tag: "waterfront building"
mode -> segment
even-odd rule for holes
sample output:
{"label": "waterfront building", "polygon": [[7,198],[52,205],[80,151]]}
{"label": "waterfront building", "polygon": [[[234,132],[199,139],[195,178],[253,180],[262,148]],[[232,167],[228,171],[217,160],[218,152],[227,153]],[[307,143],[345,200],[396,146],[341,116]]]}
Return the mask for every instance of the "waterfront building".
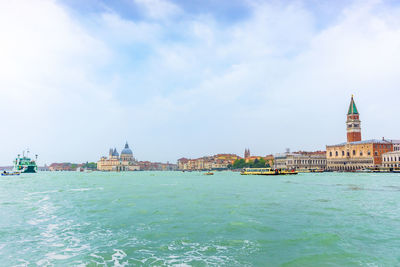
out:
{"label": "waterfront building", "polygon": [[393,151],[400,151],[400,140],[387,140],[390,141],[393,145]]}
{"label": "waterfront building", "polygon": [[[38,166],[38,170],[41,171],[49,171],[50,170],[48,166],[46,164],[43,166]],[[1,166],[0,168],[1,170]]]}
{"label": "waterfront building", "polygon": [[79,166],[80,168],[82,164],[78,164],[67,162],[63,163],[53,163],[48,167],[49,171],[75,171]]}
{"label": "waterfront building", "polygon": [[213,156],[207,156],[195,159],[190,159],[184,158],[178,159],[177,164],[179,170],[212,170],[210,169],[217,170],[224,170],[228,169],[228,166],[232,164],[236,160],[241,158],[234,154],[218,154]]}
{"label": "waterfront building", "polygon": [[359,113],[352,95],[347,115],[346,125],[347,127],[347,142],[335,145],[326,145],[327,169],[330,170],[335,170],[348,171],[372,167],[378,167],[382,162],[382,154],[393,151],[393,143],[385,139],[379,140],[374,139],[361,141],[361,123],[359,117]]}
{"label": "waterfront building", "polygon": [[258,160],[262,159],[266,162],[266,166],[274,166],[274,156],[272,155],[268,155],[264,156],[251,156],[247,157],[244,159],[246,163],[253,162],[256,160]]}
{"label": "waterfront building", "polygon": [[155,162],[145,161],[139,161],[138,163],[140,167],[140,170],[145,171],[173,171],[177,170],[177,166],[176,164],[166,163]]}
{"label": "waterfront building", "polygon": [[389,153],[384,153],[382,156],[382,166],[384,167],[395,168],[399,168],[400,166],[400,151],[396,150],[398,151],[387,152]]}
{"label": "waterfront building", "polygon": [[137,161],[133,156],[133,153],[128,144],[127,141],[124,148],[121,152],[120,156],[116,149],[116,148],[109,150],[109,157],[102,157],[97,163],[97,169],[100,171],[133,171],[140,170],[140,167]]}
{"label": "waterfront building", "polygon": [[296,169],[294,170],[303,169],[316,169],[325,170],[327,161],[326,160],[326,152],[324,151],[307,152],[303,151],[288,153],[281,153],[274,156],[275,161],[274,168],[279,169]]}
{"label": "waterfront building", "polygon": [[290,154],[288,153],[279,153],[274,155],[274,168],[277,169],[286,169],[287,165],[287,156]]}

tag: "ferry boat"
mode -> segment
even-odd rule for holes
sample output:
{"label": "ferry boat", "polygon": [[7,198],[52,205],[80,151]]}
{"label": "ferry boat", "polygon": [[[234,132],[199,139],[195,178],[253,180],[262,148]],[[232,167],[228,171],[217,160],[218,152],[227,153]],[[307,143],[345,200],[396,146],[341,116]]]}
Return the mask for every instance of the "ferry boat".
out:
{"label": "ferry boat", "polygon": [[16,172],[25,173],[36,173],[37,171],[37,166],[36,162],[38,155],[35,155],[35,160],[33,160],[28,156],[29,154],[29,150],[27,150],[27,154],[25,157],[25,151],[23,151],[23,155],[21,158],[19,153],[18,155],[14,162],[14,169],[12,169]]}
{"label": "ferry boat", "polygon": [[241,175],[293,175],[298,174],[298,172],[294,170],[279,169],[265,168],[245,168],[241,173]]}

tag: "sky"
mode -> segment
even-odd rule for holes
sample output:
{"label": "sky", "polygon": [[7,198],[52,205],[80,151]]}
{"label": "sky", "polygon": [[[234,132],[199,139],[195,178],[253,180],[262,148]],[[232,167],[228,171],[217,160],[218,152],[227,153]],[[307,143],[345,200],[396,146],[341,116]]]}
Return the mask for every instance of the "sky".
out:
{"label": "sky", "polygon": [[14,158],[26,148],[39,156],[38,163],[96,161],[107,154],[110,147],[115,147],[120,151],[127,140],[137,160],[174,162],[181,157],[193,158],[220,153],[242,154],[249,147],[253,155],[264,155],[291,150],[325,150],[325,145],[345,142],[345,119],[352,93],[360,113],[363,139],[382,138],[400,139],[400,126],[398,122],[400,87],[400,3],[382,0],[344,1],[300,0],[296,1],[226,0],[109,0],[0,0],[0,119],[2,126],[0,145],[0,165],[11,165]]}

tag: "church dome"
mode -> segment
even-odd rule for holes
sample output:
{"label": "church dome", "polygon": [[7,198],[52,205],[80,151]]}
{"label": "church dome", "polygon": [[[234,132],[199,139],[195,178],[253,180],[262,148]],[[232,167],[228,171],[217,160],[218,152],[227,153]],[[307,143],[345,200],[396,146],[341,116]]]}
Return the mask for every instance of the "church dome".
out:
{"label": "church dome", "polygon": [[133,155],[133,153],[131,149],[130,149],[128,144],[127,141],[124,148],[121,152],[121,156],[124,155]]}

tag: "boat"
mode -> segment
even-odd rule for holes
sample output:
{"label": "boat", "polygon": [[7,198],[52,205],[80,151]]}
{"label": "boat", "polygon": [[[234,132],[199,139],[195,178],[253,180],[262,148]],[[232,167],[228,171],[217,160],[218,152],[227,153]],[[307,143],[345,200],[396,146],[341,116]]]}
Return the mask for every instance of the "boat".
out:
{"label": "boat", "polygon": [[365,168],[361,169],[355,170],[356,173],[371,173],[372,171],[368,169]]}
{"label": "boat", "polygon": [[19,153],[18,155],[14,162],[14,169],[12,169],[16,172],[25,173],[36,173],[37,171],[37,166],[36,162],[38,155],[35,155],[35,160],[32,160],[29,156],[29,150],[27,150],[27,155],[25,155],[25,151],[23,151],[23,154],[21,158]]}
{"label": "boat", "polygon": [[297,169],[296,171],[299,173],[320,173],[324,172],[324,170],[317,168],[311,168],[307,169]]}
{"label": "boat", "polygon": [[279,169],[265,168],[246,168],[242,170],[241,175],[293,175],[298,174],[298,172],[294,170]]}
{"label": "boat", "polygon": [[365,172],[376,173],[388,173],[392,172],[391,168],[387,167],[370,167],[365,169],[368,170]]}
{"label": "boat", "polygon": [[214,175],[214,173],[210,171],[205,173],[203,174],[205,175]]}
{"label": "boat", "polygon": [[10,172],[4,171],[0,174],[3,176],[16,176],[20,175],[20,172]]}

